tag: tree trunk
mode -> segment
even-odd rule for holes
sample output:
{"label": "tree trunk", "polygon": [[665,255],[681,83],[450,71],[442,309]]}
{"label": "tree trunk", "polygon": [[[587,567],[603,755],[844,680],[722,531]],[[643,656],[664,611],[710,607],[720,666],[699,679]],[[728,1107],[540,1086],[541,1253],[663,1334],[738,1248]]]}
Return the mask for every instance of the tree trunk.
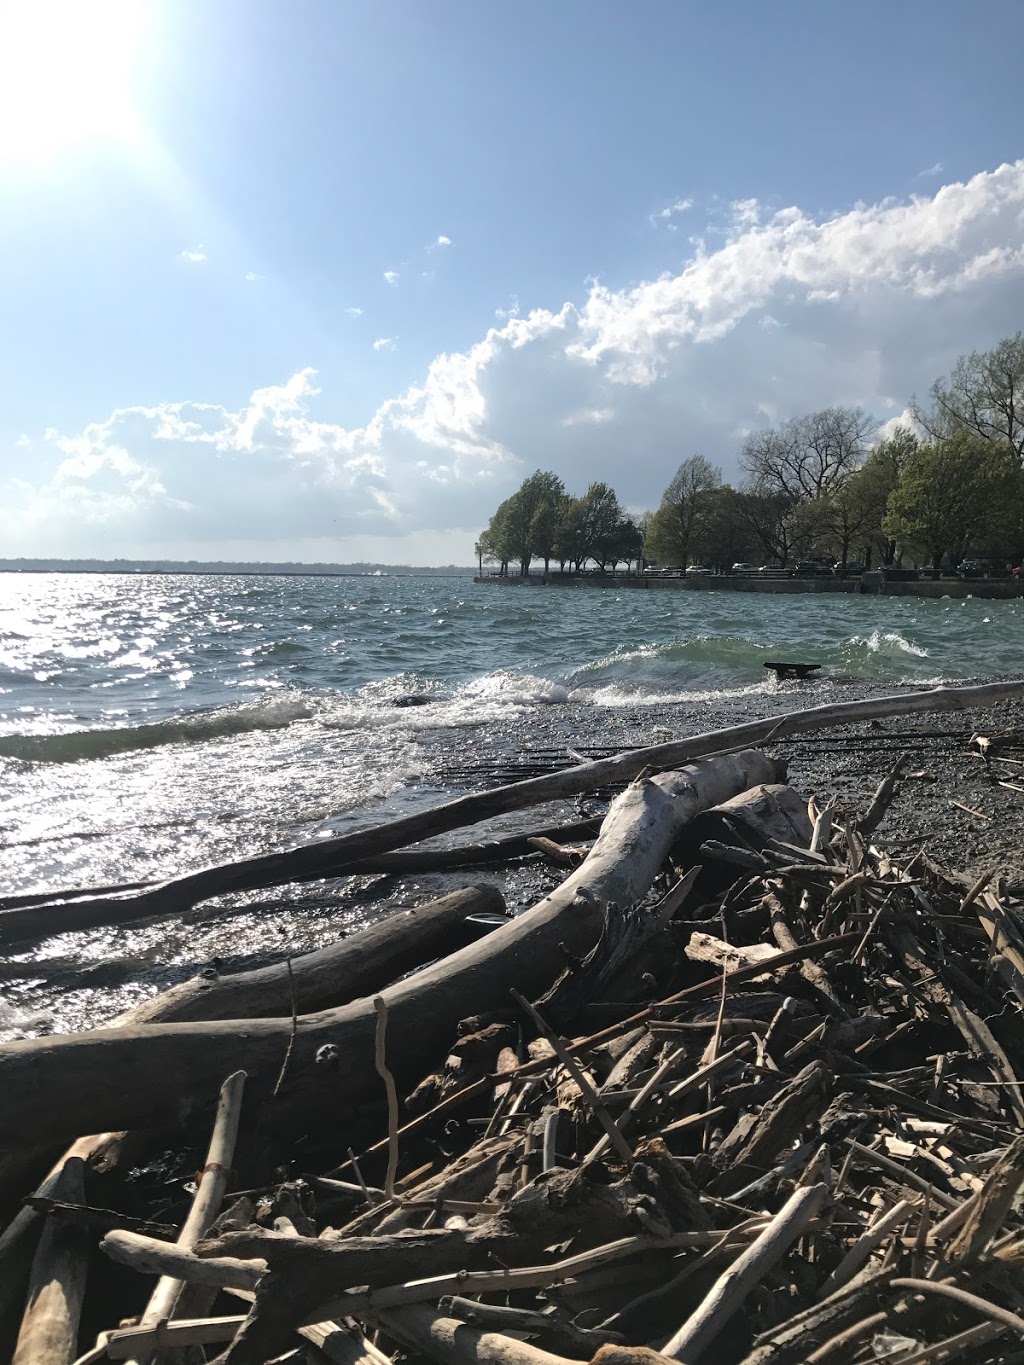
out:
{"label": "tree trunk", "polygon": [[[242,1066],[250,1075],[249,1093],[266,1100],[288,1054],[288,1091],[292,1100],[346,1109],[380,1088],[374,1064],[375,1007],[366,999],[298,1019],[294,1030],[287,1019],[166,1024],[98,1030],[81,1035],[16,1042],[0,1046],[0,1143],[34,1143],[77,1134],[187,1119],[195,1108],[211,1106],[224,1076]],[[635,782],[614,802],[588,859],[534,909],[469,947],[387,989],[389,1066],[402,1079],[416,1078],[451,1040],[460,1018],[503,1006],[513,986],[531,998],[544,991],[564,965],[564,950],[582,956],[595,944],[603,921],[601,901],[631,906],[645,895],[684,824],[698,812],[775,775],[775,763],[759,752],[723,756],[654,779]]]}

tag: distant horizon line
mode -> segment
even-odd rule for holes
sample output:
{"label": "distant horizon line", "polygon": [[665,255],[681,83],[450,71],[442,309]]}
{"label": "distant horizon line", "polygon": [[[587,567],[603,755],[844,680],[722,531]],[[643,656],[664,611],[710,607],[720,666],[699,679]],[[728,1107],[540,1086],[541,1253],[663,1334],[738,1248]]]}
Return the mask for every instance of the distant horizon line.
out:
{"label": "distant horizon line", "polygon": [[294,576],[370,576],[387,573],[411,575],[459,575],[476,573],[474,566],[453,564],[441,565],[391,564],[373,561],[336,562],[316,561],[308,563],[301,561],[136,559],[66,558],[21,556],[16,558],[0,558],[0,572],[11,573],[79,572],[104,573],[134,572],[141,573],[244,574]]}

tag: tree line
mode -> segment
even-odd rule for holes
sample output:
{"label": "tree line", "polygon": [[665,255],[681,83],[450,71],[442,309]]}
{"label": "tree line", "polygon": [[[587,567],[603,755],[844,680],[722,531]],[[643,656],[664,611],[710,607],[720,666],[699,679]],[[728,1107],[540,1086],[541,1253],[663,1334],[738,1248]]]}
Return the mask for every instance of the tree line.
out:
{"label": "tree line", "polygon": [[594,482],[581,497],[569,494],[558,475],[538,469],[497,509],[475,547],[479,560],[497,564],[501,573],[528,573],[534,560],[577,572],[591,562],[600,570],[651,563],[682,568],[694,563],[725,571],[735,562],[768,561],[784,568],[801,559],[880,564],[904,562],[955,569],[967,553],[1019,562],[1024,555],[1024,331],[988,350],[961,357],[950,375],[934,382],[926,403],[911,403],[914,426],[900,425],[884,439],[871,443],[878,424],[860,407],[830,407],[748,434],[738,455],[743,477],[738,488],[722,481],[721,470],[699,453],[682,461],[654,511],[628,514],[609,484]]}

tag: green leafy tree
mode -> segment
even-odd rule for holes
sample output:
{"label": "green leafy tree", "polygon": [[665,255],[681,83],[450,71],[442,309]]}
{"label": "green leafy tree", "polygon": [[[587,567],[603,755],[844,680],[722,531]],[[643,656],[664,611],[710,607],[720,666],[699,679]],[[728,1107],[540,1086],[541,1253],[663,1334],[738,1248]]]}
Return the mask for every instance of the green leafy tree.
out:
{"label": "green leafy tree", "polygon": [[694,530],[690,548],[694,558],[722,572],[728,571],[735,562],[751,560],[759,551],[748,523],[740,513],[739,505],[742,495],[727,483],[707,491],[700,517]]}
{"label": "green leafy tree", "polygon": [[865,547],[865,558],[869,564],[876,550],[882,563],[892,563],[897,559],[899,548],[895,540],[884,530],[889,498],[899,483],[907,463],[920,447],[919,439],[908,426],[899,425],[890,437],[876,444],[867,460],[857,474],[859,496],[867,515],[861,533]]}
{"label": "green leafy tree", "polygon": [[688,564],[695,535],[699,530],[700,521],[708,502],[708,495],[721,486],[721,472],[699,453],[683,461],[664,492],[659,508],[653,515],[648,537],[650,557],[663,564],[678,564],[683,567]]}
{"label": "green leafy tree", "polygon": [[577,566],[592,558],[602,571],[610,559],[616,536],[623,514],[615,491],[604,482],[594,482],[578,503],[576,532],[578,553]]}
{"label": "green leafy tree", "polygon": [[541,511],[548,504],[557,509],[566,496],[562,480],[552,473],[538,470],[523,482],[518,491],[499,506],[485,533],[485,538],[504,566],[502,572],[507,572],[507,564],[517,560],[521,574],[528,574],[533,555],[538,554],[545,558],[545,568],[553,550],[554,528],[557,524],[557,512],[550,518]]}
{"label": "green leafy tree", "polygon": [[884,524],[885,533],[925,557],[936,570],[947,556],[951,568],[955,568],[969,548],[981,541],[989,543],[1011,533],[1011,523],[1021,503],[1021,472],[1016,453],[1009,444],[998,444],[960,430],[947,439],[920,446],[907,461],[899,482],[890,496]]}
{"label": "green leafy tree", "polygon": [[1024,331],[1014,336],[1004,339],[989,351],[974,352],[960,358],[947,379],[935,381],[930,391],[931,405],[911,404],[915,418],[935,441],[962,431],[988,442],[1009,445],[1020,463],[1024,464]]}

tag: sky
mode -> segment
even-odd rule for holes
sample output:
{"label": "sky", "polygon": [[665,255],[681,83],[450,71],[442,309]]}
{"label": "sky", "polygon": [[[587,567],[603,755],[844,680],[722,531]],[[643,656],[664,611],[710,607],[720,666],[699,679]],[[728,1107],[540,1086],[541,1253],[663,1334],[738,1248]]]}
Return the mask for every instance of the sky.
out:
{"label": "sky", "polygon": [[499,502],[536,468],[553,469],[574,494],[603,478],[631,511],[653,508],[680,461],[698,451],[738,482],[737,454],[748,432],[829,404],[862,404],[885,432],[960,356],[1024,328],[1024,124],[1018,87],[1024,8],[1019,0],[863,0],[845,6],[800,0],[644,0],[141,0],[0,0],[0,555],[472,564],[474,540]]}

